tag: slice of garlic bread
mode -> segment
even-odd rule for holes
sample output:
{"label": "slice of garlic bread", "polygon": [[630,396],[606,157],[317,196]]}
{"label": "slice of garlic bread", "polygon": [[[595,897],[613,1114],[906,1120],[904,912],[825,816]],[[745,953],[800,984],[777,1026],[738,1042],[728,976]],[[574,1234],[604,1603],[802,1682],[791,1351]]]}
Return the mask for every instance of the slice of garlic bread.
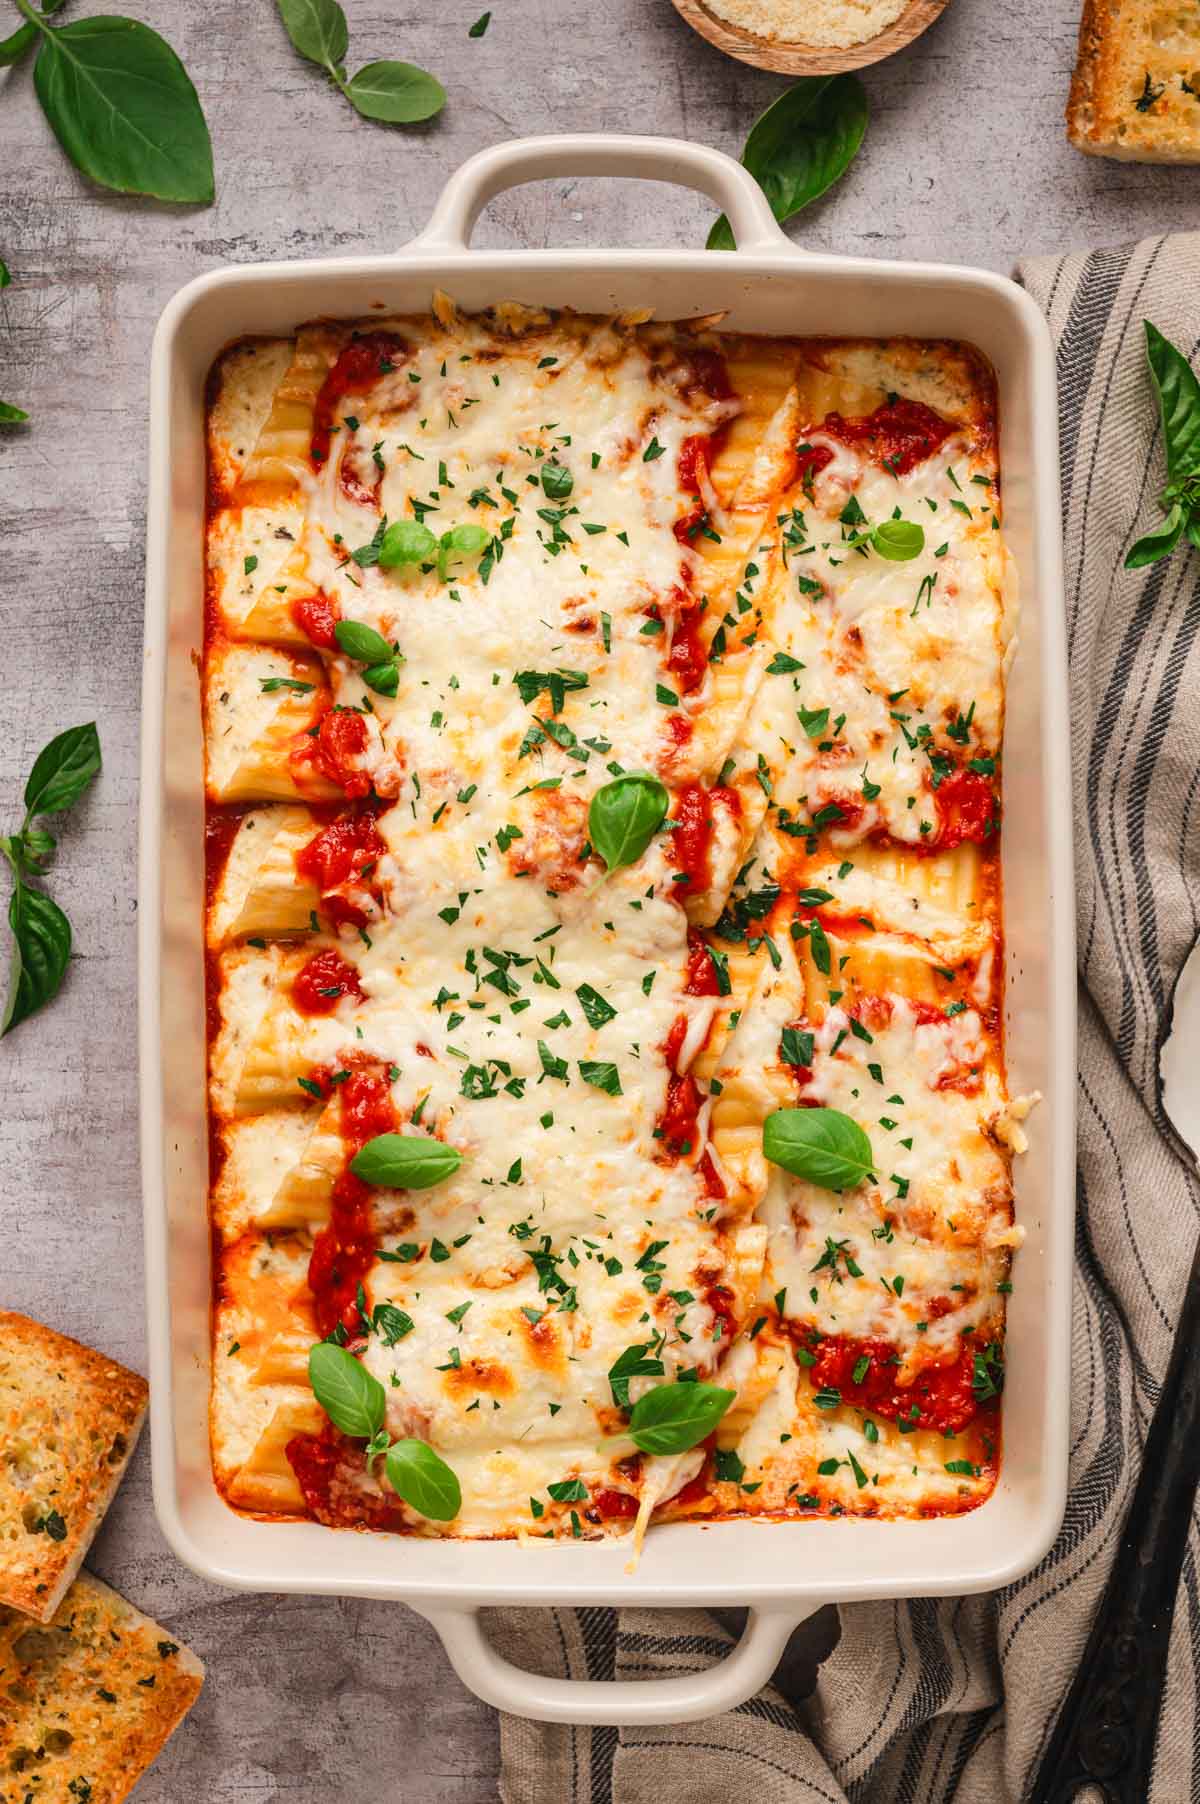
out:
{"label": "slice of garlic bread", "polygon": [[0,1310],[0,1601],[44,1622],[51,1620],[76,1572],[117,1487],[141,1429],[148,1398],[146,1381],[120,1364],[22,1315]]}
{"label": "slice of garlic bread", "polygon": [[1120,159],[1166,163],[1200,161],[1200,17],[1192,6],[1164,7],[1159,0],[1085,0],[1080,29],[1078,57],[1067,110],[1068,137],[1083,152]]}
{"label": "slice of garlic bread", "polygon": [[31,1798],[38,1804],[117,1804],[124,1800],[194,1703],[203,1683],[204,1669],[197,1657],[92,1575],[83,1572],[70,1588],[50,1623],[40,1624],[12,1609],[0,1609],[0,1793],[5,1800]]}

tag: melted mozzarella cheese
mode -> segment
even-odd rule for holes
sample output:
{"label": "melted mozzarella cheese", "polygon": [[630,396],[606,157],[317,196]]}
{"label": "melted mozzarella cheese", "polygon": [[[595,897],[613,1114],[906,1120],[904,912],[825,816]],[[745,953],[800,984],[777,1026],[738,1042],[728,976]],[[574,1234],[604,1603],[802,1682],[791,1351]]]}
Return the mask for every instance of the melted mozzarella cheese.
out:
{"label": "melted mozzarella cheese", "polygon": [[[919,846],[936,825],[929,778],[938,775],[930,755],[945,749],[950,727],[978,758],[995,758],[1000,740],[1006,626],[1003,593],[1005,562],[989,488],[971,483],[972,463],[956,439],[908,472],[897,476],[827,435],[814,431],[807,442],[833,452],[833,461],[812,479],[812,498],[797,490],[785,527],[769,605],[771,637],[800,668],[782,670],[763,686],[755,712],[755,743],[773,771],[775,802],[807,818],[848,797],[862,813],[859,822],[832,837],[849,841],[882,826],[897,841]],[[847,550],[846,541],[895,516],[923,528],[923,550],[909,561],[891,561],[869,544]],[[840,518],[854,504],[848,525]]]}
{"label": "melted mozzarella cheese", "polygon": [[[895,970],[964,964],[980,1012],[990,1009],[997,943],[971,882],[915,883],[902,865],[836,851],[880,828],[901,848],[922,846],[933,747],[951,737],[985,759],[997,751],[1002,715],[1002,551],[961,439],[899,478],[817,431],[834,460],[780,511],[778,490],[800,413],[793,389],[762,433],[736,507],[723,508],[706,470],[680,483],[680,451],[738,410],[680,382],[662,343],[597,322],[550,325],[507,341],[481,321],[373,322],[403,337],[407,353],[337,412],[331,453],[288,500],[254,498],[215,516],[208,543],[212,588],[229,638],[287,571],[399,650],[396,695],[367,686],[360,660],[214,642],[206,665],[209,787],[221,797],[286,720],[292,747],[320,706],[264,685],[318,673],[337,707],[364,712],[382,852],[361,895],[366,928],[322,929],[305,949],[249,942],[223,951],[211,1094],[227,1154],[213,1205],[231,1250],[217,1336],[246,1349],[215,1374],[214,1449],[224,1472],[251,1460],[283,1391],[263,1377],[283,1340],[312,1332],[305,1260],[318,1220],[275,1243],[255,1226],[318,1132],[303,1074],[386,1068],[400,1131],[432,1133],[463,1155],[454,1175],[425,1191],[372,1193],[379,1255],[364,1279],[365,1365],[384,1386],[389,1434],[425,1439],[455,1468],[464,1492],[453,1534],[595,1533],[549,1492],[563,1482],[641,1495],[644,1516],[702,1468],[704,1453],[640,1461],[608,1374],[629,1347],[652,1347],[663,1374],[633,1379],[630,1398],[689,1367],[754,1399],[736,1444],[744,1478],[716,1476],[719,1508],[794,1509],[801,1485],[846,1509],[953,1507],[963,1488],[936,1439],[817,1409],[787,1339],[798,1327],[893,1342],[907,1375],[992,1321],[1012,1239],[1004,1084],[986,1016],[971,1008],[935,1021],[897,992],[867,1038],[836,999],[818,1017],[804,1098],[863,1122],[879,1165],[874,1180],[840,1196],[767,1166],[757,1145],[726,1172],[713,1121],[723,1082],[761,1120],[796,1081],[779,1057],[781,1031],[804,1015],[798,952],[783,914],[749,999],[689,995],[687,926],[664,833],[634,866],[603,877],[587,846],[589,799],[613,775],[640,769],[679,782],[681,750],[714,699],[722,655],[741,654],[739,696],[721,698],[733,768],[752,775],[738,812],[719,808],[702,921],[714,919],[763,810],[768,812],[738,892],[779,879],[791,908],[787,822],[851,794],[862,817],[809,858],[803,881],[842,915],[866,917]],[[783,542],[765,540],[745,569],[704,680],[686,696],[667,668],[677,617],[704,585],[703,559],[674,533],[697,488],[722,533],[779,511]],[[658,1137],[670,1079],[731,1030],[714,1095],[702,1091],[690,1153],[671,1158]],[[388,569],[375,556],[386,522],[419,519],[434,536],[483,525],[487,550]],[[920,519],[925,549],[907,564],[845,549],[842,515],[852,494],[866,520]],[[360,986],[322,1014],[301,1013],[290,988],[305,957],[335,944]],[[209,919],[215,944],[233,933],[263,852],[246,822]],[[720,1293],[762,1300],[767,1337],[726,1340]],[[281,1065],[268,1114],[242,1116],[247,1058]],[[699,1156],[728,1181],[728,1201],[713,1202]],[[382,1492],[378,1468],[358,1488]]]}

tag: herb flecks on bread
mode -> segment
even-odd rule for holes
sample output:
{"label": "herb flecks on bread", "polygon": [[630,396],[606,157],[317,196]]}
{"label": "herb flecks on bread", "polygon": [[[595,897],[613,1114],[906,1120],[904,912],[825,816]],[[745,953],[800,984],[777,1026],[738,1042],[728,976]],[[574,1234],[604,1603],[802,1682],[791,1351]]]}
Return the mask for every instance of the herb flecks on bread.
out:
{"label": "herb flecks on bread", "polygon": [[50,1621],[76,1572],[117,1487],[140,1431],[149,1392],[144,1379],[111,1359],[21,1315],[0,1310],[0,1605],[9,1605],[43,1622]]}
{"label": "herb flecks on bread", "polygon": [[1085,0],[1076,65],[1067,112],[1068,136],[1078,148],[1090,154],[1160,163],[1200,161],[1200,14],[1190,5],[1163,6],[1162,0]]}
{"label": "herb flecks on bread", "polygon": [[86,1572],[73,1583],[50,1624],[37,1624],[15,1610],[0,1609],[0,1795],[5,1801],[32,1798],[39,1804],[119,1804],[131,1791],[196,1700],[205,1674],[198,1659],[164,1630]]}

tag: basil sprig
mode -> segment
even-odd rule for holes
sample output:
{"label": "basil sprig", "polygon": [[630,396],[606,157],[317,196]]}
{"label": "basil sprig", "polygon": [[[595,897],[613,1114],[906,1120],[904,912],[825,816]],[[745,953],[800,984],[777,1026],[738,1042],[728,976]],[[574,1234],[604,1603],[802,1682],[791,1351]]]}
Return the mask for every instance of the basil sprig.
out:
{"label": "basil sprig", "polygon": [[1144,321],[1147,357],[1157,398],[1165,448],[1168,481],[1159,498],[1167,517],[1160,526],[1134,543],[1125,560],[1125,568],[1142,568],[1171,554],[1185,534],[1192,544],[1200,549],[1200,384],[1184,354],[1148,320]]}
{"label": "basil sprig", "polygon": [[393,1442],[385,1457],[385,1471],[392,1487],[410,1506],[429,1519],[440,1521],[450,1521],[460,1512],[462,1500],[460,1483],[452,1468],[425,1443],[412,1437]]}
{"label": "basil sprig", "polygon": [[12,868],[15,880],[7,914],[12,935],[9,993],[0,1031],[4,1035],[54,997],[67,970],[72,942],[71,926],[65,914],[42,889],[33,887],[31,880],[42,879],[57,842],[48,830],[34,826],[36,817],[64,812],[82,795],[101,768],[101,756],[96,726],[92,722],[57,735],[38,755],[24,790],[25,818],[17,833],[0,837],[0,850]]}
{"label": "basil sprig", "polygon": [[325,69],[338,88],[362,116],[385,123],[410,124],[431,118],[443,108],[447,96],[441,84],[427,72],[405,62],[386,60],[369,63],[348,79],[344,61],[350,44],[346,15],[337,0],[277,0],[280,15],[294,48],[308,60]]}
{"label": "basil sprig", "polygon": [[410,564],[429,567],[436,563],[439,580],[447,580],[452,560],[482,554],[491,542],[491,534],[481,525],[467,521],[447,530],[438,539],[423,523],[405,519],[391,524],[383,534],[377,550],[376,561],[385,568],[395,568]]}
{"label": "basil sprig", "polygon": [[318,1403],[342,1434],[368,1442],[368,1456],[385,1454],[385,1471],[392,1488],[409,1505],[432,1520],[451,1520],[461,1509],[461,1490],[456,1474],[427,1444],[410,1438],[388,1444],[384,1428],[386,1397],[384,1388],[351,1352],[326,1340],[311,1347],[308,1365],[310,1383]]}
{"label": "basil sprig", "polygon": [[900,562],[913,560],[923,551],[925,544],[924,528],[918,523],[895,518],[880,522],[872,531],[871,542],[876,552],[887,560]]}
{"label": "basil sprig", "polygon": [[707,1383],[680,1381],[656,1386],[644,1393],[634,1406],[630,1418],[630,1434],[640,1450],[653,1455],[669,1455],[685,1452],[699,1443],[714,1429],[735,1398],[736,1392]]}
{"label": "basil sprig", "polygon": [[308,1365],[310,1383],[318,1403],[341,1433],[355,1438],[372,1439],[383,1426],[387,1399],[383,1385],[346,1349],[328,1341],[322,1341],[311,1347]]}
{"label": "basil sprig", "polygon": [[467,522],[454,527],[442,534],[438,542],[438,576],[443,582],[447,579],[451,562],[465,557],[481,555],[491,542],[491,535],[483,526]]}
{"label": "basil sprig", "polygon": [[387,526],[377,551],[377,562],[384,567],[398,567],[408,564],[433,563],[436,559],[437,541],[432,531],[422,523],[415,520],[402,519]]}
{"label": "basil sprig", "polygon": [[101,15],[52,27],[47,17],[58,5],[38,11],[26,0],[15,0],[27,23],[0,46],[0,61],[15,61],[41,39],[33,79],[38,100],[64,152],[85,176],[105,187],[171,201],[208,203],[214,199],[212,150],[206,122],[194,87],[177,55],[155,31],[133,19]]}
{"label": "basil sprig", "polygon": [[463,1156],[458,1150],[431,1136],[385,1133],[367,1142],[351,1161],[350,1170],[365,1182],[380,1188],[409,1189],[425,1189],[445,1180],[458,1170]]}
{"label": "basil sprig", "polygon": [[879,523],[847,538],[838,549],[847,550],[871,547],[886,560],[900,562],[913,560],[923,551],[925,544],[924,528],[918,523],[907,521],[897,517]]}
{"label": "basil sprig", "polygon": [[824,1188],[840,1192],[857,1185],[873,1175],[873,1160],[869,1138],[860,1126],[843,1112],[827,1108],[792,1108],[773,1111],[764,1121],[762,1146],[765,1158],[792,1174]]}
{"label": "basil sprig", "polygon": [[669,803],[668,791],[659,779],[648,773],[627,773],[600,787],[593,796],[589,807],[588,830],[591,847],[603,860],[609,872],[635,862],[640,858],[665,819]]}
{"label": "basil sprig", "polygon": [[[822,194],[841,177],[858,152],[868,121],[868,99],[860,81],[851,74],[802,78],[778,98],[753,124],[740,160],[761,185],[777,220],[783,223]],[[728,220],[723,214],[710,231],[706,248],[732,250],[736,244]]]}
{"label": "basil sprig", "polygon": [[406,661],[396,645],[390,644],[376,630],[365,624],[348,620],[339,620],[334,627],[334,634],[339,647],[346,655],[365,665],[362,675],[366,685],[376,692],[392,698],[397,694],[399,682],[399,666]]}

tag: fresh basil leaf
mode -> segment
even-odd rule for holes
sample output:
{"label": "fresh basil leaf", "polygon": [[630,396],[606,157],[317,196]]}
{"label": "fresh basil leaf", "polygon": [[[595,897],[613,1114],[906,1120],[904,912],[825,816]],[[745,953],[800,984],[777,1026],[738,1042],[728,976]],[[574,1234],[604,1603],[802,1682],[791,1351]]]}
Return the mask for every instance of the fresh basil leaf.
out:
{"label": "fresh basil leaf", "polygon": [[411,1438],[394,1442],[385,1457],[385,1470],[389,1482],[398,1495],[415,1510],[431,1520],[449,1521],[459,1513],[462,1501],[460,1483],[452,1468],[424,1442]]}
{"label": "fresh basil leaf", "polygon": [[763,1151],[766,1159],[808,1182],[839,1192],[854,1187],[873,1174],[871,1145],[864,1130],[847,1115],[830,1108],[779,1109],[767,1116],[763,1129]]}
{"label": "fresh basil leaf", "polygon": [[468,38],[475,39],[481,38],[486,32],[491,18],[490,10],[484,12],[469,28],[467,33]]}
{"label": "fresh basil leaf", "polygon": [[714,1429],[736,1396],[734,1391],[698,1381],[666,1383],[649,1390],[639,1399],[630,1416],[630,1433],[637,1446],[644,1452],[654,1455],[669,1455],[685,1452],[699,1443]]}
{"label": "fresh basil leaf", "polygon": [[489,545],[491,536],[485,528],[473,523],[463,523],[444,532],[438,542],[438,572],[440,580],[446,580],[451,559],[457,556],[468,556],[481,554]]}
{"label": "fresh basil leaf", "polygon": [[669,801],[668,791],[659,779],[648,773],[628,773],[602,786],[593,795],[588,812],[588,832],[591,847],[601,857],[609,871],[631,864],[641,857],[666,817]]}
{"label": "fresh basil leaf", "polygon": [[618,1068],[614,1063],[599,1061],[579,1061],[580,1074],[586,1082],[612,1096],[619,1096],[623,1094]]}
{"label": "fresh basil leaf", "polygon": [[97,15],[54,28],[39,19],[43,42],[35,65],[34,84],[40,104],[62,148],[80,171],[95,182],[121,192],[139,193],[170,201],[211,202],[214,197],[212,154],[208,129],[193,85],[176,53],[156,32],[134,20]]}
{"label": "fresh basil leaf", "polygon": [[26,422],[29,417],[28,412],[14,405],[0,401],[0,424],[20,424]]}
{"label": "fresh basil leaf", "polygon": [[383,60],[364,66],[343,87],[343,92],[362,116],[381,122],[403,124],[417,123],[435,116],[445,105],[446,93],[439,81],[427,72],[406,62]]}
{"label": "fresh basil leaf", "polygon": [[311,1347],[308,1364],[309,1380],[318,1403],[339,1430],[349,1436],[369,1440],[379,1431],[384,1422],[386,1403],[384,1386],[346,1349],[328,1341],[322,1341]]}
{"label": "fresh basil leaf", "polygon": [[19,836],[19,851],[27,863],[42,869],[57,846],[56,838],[46,830],[26,827]]}
{"label": "fresh basil leaf", "polygon": [[876,526],[871,536],[874,549],[887,560],[900,562],[913,560],[923,551],[925,543],[924,529],[920,524],[901,519],[890,519]]}
{"label": "fresh basil leaf", "polygon": [[301,693],[311,693],[315,687],[313,683],[291,678],[277,676],[268,678],[260,678],[260,691],[264,694],[286,691]]}
{"label": "fresh basil leaf", "polygon": [[423,524],[413,520],[404,519],[391,524],[383,535],[378,551],[378,564],[387,568],[412,564],[431,563],[436,559],[437,541],[431,530]]}
{"label": "fresh basil leaf", "polygon": [[781,1037],[781,1062],[797,1067],[811,1068],[814,1054],[814,1037],[812,1032],[798,1029],[794,1027],[784,1027]]}
{"label": "fresh basil leaf", "polygon": [[334,627],[335,638],[340,649],[348,656],[364,664],[375,665],[393,660],[394,654],[391,646],[376,630],[364,624],[349,620],[339,620]]}
{"label": "fresh basil leaf", "polygon": [[541,464],[540,477],[543,490],[549,499],[566,499],[572,492],[574,484],[572,471],[552,461]]}
{"label": "fresh basil leaf", "polygon": [[327,69],[340,84],[345,79],[344,64],[349,42],[347,21],[343,10],[336,0],[277,0],[278,8],[292,45],[305,58]]}
{"label": "fresh basil leaf", "polygon": [[79,799],[101,769],[101,752],[95,723],[88,723],[60,733],[46,745],[36,759],[25,787],[24,800],[28,816],[62,812]]}
{"label": "fresh basil leaf", "polygon": [[0,68],[15,65],[37,40],[39,34],[35,25],[27,23],[20,26],[12,34],[0,41]]}
{"label": "fresh basil leaf", "polygon": [[1168,474],[1173,482],[1195,475],[1200,464],[1200,384],[1187,358],[1147,319],[1144,323],[1147,356],[1158,401],[1163,433]]}
{"label": "fresh basil leaf", "polygon": [[0,1031],[3,1036],[50,1001],[59,990],[68,966],[72,940],[71,927],[64,913],[44,892],[28,887],[17,877],[9,904],[8,919],[13,938],[8,999]]}
{"label": "fresh basil leaf", "polygon": [[11,274],[4,260],[0,257],[0,290],[11,284]]}
{"label": "fresh basil leaf", "polygon": [[1175,549],[1184,533],[1187,520],[1182,506],[1176,502],[1159,528],[1145,535],[1132,546],[1125,559],[1125,569],[1135,569],[1145,567],[1167,556]]}
{"label": "fresh basil leaf", "polygon": [[363,670],[362,675],[364,683],[375,692],[392,698],[398,693],[399,677],[399,666],[394,658],[387,662],[373,665]]}
{"label": "fresh basil leaf", "polygon": [[[754,122],[740,160],[761,185],[777,220],[783,223],[821,195],[844,173],[859,149],[868,121],[868,99],[861,83],[853,74],[803,78],[785,92]],[[735,241],[727,219],[722,215],[709,233],[708,249],[734,249]]]}
{"label": "fresh basil leaf", "polygon": [[[8,37],[0,41],[0,67],[13,66],[34,45],[39,35],[36,24],[27,22],[20,26]],[[45,0],[40,9],[45,18],[60,10],[65,0]],[[6,284],[0,278],[0,288]]]}
{"label": "fresh basil leaf", "polygon": [[592,985],[585,983],[576,989],[576,994],[588,1022],[594,1028],[599,1028],[615,1018],[618,1012]]}
{"label": "fresh basil leaf", "polygon": [[366,1183],[383,1188],[406,1189],[425,1189],[445,1180],[459,1168],[463,1158],[458,1150],[430,1136],[388,1133],[376,1137],[366,1143],[351,1161],[350,1170]]}
{"label": "fresh basil leaf", "polygon": [[661,1358],[652,1355],[652,1342],[627,1347],[609,1369],[608,1376],[614,1402],[620,1409],[629,1410],[630,1406],[629,1386],[631,1379],[638,1376],[662,1376],[665,1369]]}

